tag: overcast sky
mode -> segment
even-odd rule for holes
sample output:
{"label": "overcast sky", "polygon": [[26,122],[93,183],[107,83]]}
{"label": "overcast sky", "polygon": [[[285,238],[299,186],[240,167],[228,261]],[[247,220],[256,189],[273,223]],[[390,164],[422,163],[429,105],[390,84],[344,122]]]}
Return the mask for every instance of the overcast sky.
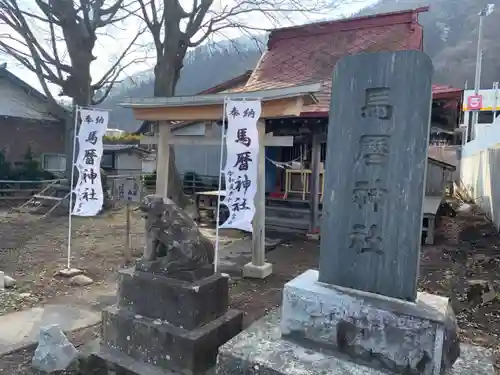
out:
{"label": "overcast sky", "polygon": [[[100,36],[94,49],[94,53],[97,58],[92,64],[91,71],[94,82],[101,78],[136,34],[139,27],[139,21],[129,19],[118,25],[106,30],[109,36]],[[334,19],[348,16],[369,5],[374,4],[378,0],[335,0],[342,1],[344,5],[333,7],[327,12],[320,14],[294,14],[290,19],[280,18],[279,23],[281,27],[296,25],[327,19]],[[124,77],[152,68],[154,64],[154,52],[149,48],[137,47],[135,54],[130,55],[129,59],[147,56],[147,61],[135,64],[126,70]],[[8,62],[8,70],[15,74],[31,85],[41,91],[41,86],[35,74],[24,68],[18,63],[7,57],[0,55],[0,61]],[[262,15],[255,13],[248,18],[240,20],[247,24],[269,29],[277,26]],[[241,32],[237,30],[225,30],[223,34],[217,34],[211,42],[241,36]],[[36,7],[33,0],[20,0],[21,4],[27,5],[31,11],[35,11]],[[236,0],[216,0],[214,5],[216,9]],[[38,25],[34,28],[38,35],[44,35],[43,25]],[[4,33],[10,33],[9,27],[0,24],[0,35]],[[148,44],[151,40],[146,34],[141,40],[142,45]],[[58,87],[51,87],[51,91],[57,95]],[[64,48],[65,43],[61,42],[60,51]],[[192,0],[186,0],[190,5]]]}

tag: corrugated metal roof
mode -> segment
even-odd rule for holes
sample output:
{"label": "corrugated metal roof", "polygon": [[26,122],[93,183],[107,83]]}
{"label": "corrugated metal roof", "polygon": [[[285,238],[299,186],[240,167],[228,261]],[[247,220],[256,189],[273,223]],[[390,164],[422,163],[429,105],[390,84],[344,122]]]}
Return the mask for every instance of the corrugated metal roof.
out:
{"label": "corrugated metal roof", "polygon": [[442,99],[461,99],[464,89],[454,88],[452,86],[446,85],[436,84],[432,86],[433,98],[433,99],[437,100]]}
{"label": "corrugated metal roof", "polygon": [[[249,70],[244,73],[221,83],[208,89],[201,91],[197,95],[218,93],[225,92],[236,91],[244,87],[252,73],[252,70]],[[187,126],[191,125],[197,122],[189,121],[178,121],[172,123],[172,129],[178,129]],[[145,132],[150,122],[145,120],[141,125],[139,129],[134,134],[141,134]]]}
{"label": "corrugated metal roof", "polygon": [[215,105],[219,105],[224,103],[225,98],[240,99],[261,99],[263,102],[273,100],[297,97],[303,96],[309,98],[310,102],[317,102],[315,95],[321,88],[321,84],[310,84],[306,85],[297,85],[292,87],[280,88],[272,88],[260,90],[250,90],[243,92],[227,92],[194,96],[162,97],[157,97],[130,99],[120,104],[122,107],[137,108],[174,107],[184,106]]}
{"label": "corrugated metal roof", "polygon": [[149,151],[143,148],[136,144],[103,144],[103,150],[106,151],[124,151],[133,150],[141,152],[149,153]]}

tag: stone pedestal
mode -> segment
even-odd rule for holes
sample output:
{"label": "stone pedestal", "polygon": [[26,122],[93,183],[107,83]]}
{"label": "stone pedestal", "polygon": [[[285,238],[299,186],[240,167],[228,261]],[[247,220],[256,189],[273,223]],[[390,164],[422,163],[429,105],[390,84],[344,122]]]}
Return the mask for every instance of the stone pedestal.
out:
{"label": "stone pedestal", "polygon": [[479,375],[494,374],[490,352],[484,349],[468,346],[459,347],[455,318],[447,298],[426,294],[419,294],[415,304],[379,295],[341,288],[318,282],[318,271],[309,270],[285,285],[281,315],[275,312],[264,318],[220,348],[217,371],[221,375],[236,375],[257,372],[261,375],[274,374],[299,374],[379,375],[383,374],[434,375]]}
{"label": "stone pedestal", "polygon": [[118,369],[125,374],[174,374],[193,375],[205,373],[215,366],[218,348],[241,331],[242,323],[242,312],[228,310],[228,277],[217,274],[192,282],[184,281],[146,272],[131,270],[120,271],[120,279],[117,305],[104,310],[102,320],[102,338],[101,347],[94,362],[99,370],[96,374],[108,374]]}

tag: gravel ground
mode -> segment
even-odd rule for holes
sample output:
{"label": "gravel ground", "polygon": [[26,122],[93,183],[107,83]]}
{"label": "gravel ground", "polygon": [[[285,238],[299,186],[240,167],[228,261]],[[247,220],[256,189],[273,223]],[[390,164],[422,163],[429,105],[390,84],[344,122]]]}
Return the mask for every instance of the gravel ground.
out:
{"label": "gravel ground", "polygon": [[[500,341],[500,299],[497,297],[486,303],[471,302],[467,297],[467,289],[471,280],[482,280],[490,282],[495,289],[500,292],[500,238],[490,223],[481,215],[469,213],[461,213],[455,218],[445,217],[440,221],[435,245],[422,247],[419,289],[450,297],[457,317],[462,342],[468,342],[494,349],[499,365]],[[231,307],[244,311],[245,315],[244,325],[247,326],[260,317],[280,305],[282,287],[286,282],[309,268],[316,268],[319,251],[319,242],[295,239],[291,242],[282,244],[268,254],[268,260],[274,264],[273,274],[266,280],[236,279],[231,288]],[[18,352],[0,359],[0,373],[12,375],[35,375],[29,364],[31,360],[32,350]],[[89,273],[96,278],[101,277],[121,261],[108,259],[111,253],[118,257],[119,251],[107,248],[106,256],[94,252],[96,267],[102,268],[99,272],[94,267],[88,267]],[[98,336],[98,326],[85,333],[77,333],[71,337],[77,346]],[[89,237],[95,230],[87,225],[76,230]],[[123,223],[110,224],[110,232],[118,233]],[[102,233],[96,242],[111,241]],[[80,264],[95,263],[88,259]]]}

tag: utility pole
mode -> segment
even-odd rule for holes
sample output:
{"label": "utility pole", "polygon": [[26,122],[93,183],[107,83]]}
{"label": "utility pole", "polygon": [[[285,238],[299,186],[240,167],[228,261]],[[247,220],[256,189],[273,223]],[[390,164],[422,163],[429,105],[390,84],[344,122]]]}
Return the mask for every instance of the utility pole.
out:
{"label": "utility pole", "polygon": [[[494,8],[494,4],[488,4],[479,14],[478,40],[477,45],[476,65],[474,87],[475,95],[479,95],[482,64],[482,56],[483,28],[484,18],[492,13]],[[472,118],[472,132],[474,135],[477,122],[478,124],[478,119],[479,111],[474,111]]]}
{"label": "utility pole", "polygon": [[497,108],[496,110],[498,103],[498,98],[499,82],[497,81],[493,83],[493,88],[495,91],[494,111],[493,114],[493,122],[495,122],[497,115]]}
{"label": "utility pole", "polygon": [[[478,35],[477,50],[476,61],[475,78],[474,85],[475,95],[479,95],[480,86],[480,82],[482,66],[482,50],[483,28],[484,18],[486,15],[486,9],[483,9],[479,14],[479,22]],[[478,123],[478,119],[479,111],[474,111],[472,115],[472,133],[475,133],[476,124]]]}

